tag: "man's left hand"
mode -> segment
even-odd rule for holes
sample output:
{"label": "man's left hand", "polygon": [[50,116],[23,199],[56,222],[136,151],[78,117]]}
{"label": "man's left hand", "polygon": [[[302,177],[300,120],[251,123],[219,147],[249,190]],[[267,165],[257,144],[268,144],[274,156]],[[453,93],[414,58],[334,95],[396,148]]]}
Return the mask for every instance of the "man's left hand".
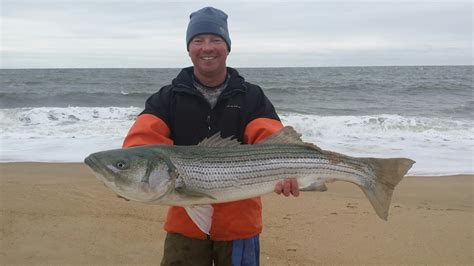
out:
{"label": "man's left hand", "polygon": [[288,197],[290,194],[294,196],[295,197],[299,196],[299,189],[297,179],[293,178],[286,178],[286,179],[276,184],[274,191],[278,194],[283,194],[283,195]]}

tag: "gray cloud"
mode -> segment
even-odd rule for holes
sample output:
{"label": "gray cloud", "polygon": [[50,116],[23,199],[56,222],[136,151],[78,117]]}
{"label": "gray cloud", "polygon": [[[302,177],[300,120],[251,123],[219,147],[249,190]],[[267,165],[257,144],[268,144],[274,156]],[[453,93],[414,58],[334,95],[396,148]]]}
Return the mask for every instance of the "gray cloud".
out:
{"label": "gray cloud", "polygon": [[[333,66],[356,65],[411,65],[472,64],[472,2],[396,1],[375,2],[269,1],[258,2],[248,1],[211,1],[210,4],[222,9],[229,14],[229,25],[233,46],[228,65],[239,66]],[[173,2],[151,1],[66,1],[52,0],[48,1],[4,0],[2,4],[2,68],[54,67],[182,67],[190,64],[185,47],[184,36],[189,14],[210,3],[197,1],[177,1]]]}

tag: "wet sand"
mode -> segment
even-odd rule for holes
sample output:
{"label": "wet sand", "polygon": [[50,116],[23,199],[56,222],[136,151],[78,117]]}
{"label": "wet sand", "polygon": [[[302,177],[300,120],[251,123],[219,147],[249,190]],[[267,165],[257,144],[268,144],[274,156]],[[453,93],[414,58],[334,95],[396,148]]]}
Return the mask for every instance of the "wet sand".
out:
{"label": "wet sand", "polygon": [[[388,222],[378,218],[362,192],[354,185],[341,182],[329,184],[327,192],[305,192],[298,198],[286,198],[272,194],[263,197],[264,211],[264,230],[261,236],[261,265],[367,264],[474,264],[474,229],[473,210],[474,176],[415,177],[406,177],[396,189],[393,198]],[[95,178],[84,164],[24,163],[0,163],[0,264],[131,264],[154,265],[160,263],[165,232],[162,227],[167,207],[125,201],[118,198]]]}

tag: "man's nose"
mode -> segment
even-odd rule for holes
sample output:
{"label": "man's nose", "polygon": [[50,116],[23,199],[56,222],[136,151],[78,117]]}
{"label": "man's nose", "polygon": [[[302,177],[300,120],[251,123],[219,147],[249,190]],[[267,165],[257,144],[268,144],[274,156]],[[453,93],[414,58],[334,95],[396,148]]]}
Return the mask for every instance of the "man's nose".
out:
{"label": "man's nose", "polygon": [[204,41],[202,47],[203,50],[208,50],[212,49],[212,43],[209,41]]}

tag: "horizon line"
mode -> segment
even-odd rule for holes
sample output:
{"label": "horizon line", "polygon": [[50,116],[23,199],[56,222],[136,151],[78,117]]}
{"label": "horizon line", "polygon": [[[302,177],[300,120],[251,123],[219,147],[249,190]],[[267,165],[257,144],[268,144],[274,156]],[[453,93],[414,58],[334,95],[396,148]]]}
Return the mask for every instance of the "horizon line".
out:
{"label": "horizon line", "polygon": [[[411,65],[351,65],[329,66],[226,66],[233,68],[252,68],[256,69],[267,68],[326,68],[333,68],[356,67],[434,67],[457,66],[474,66],[474,64],[462,64],[442,65],[416,64]],[[6,68],[0,67],[0,70],[42,70],[65,69],[180,69],[188,67],[192,67],[191,66],[179,67],[26,67],[10,68]]]}

